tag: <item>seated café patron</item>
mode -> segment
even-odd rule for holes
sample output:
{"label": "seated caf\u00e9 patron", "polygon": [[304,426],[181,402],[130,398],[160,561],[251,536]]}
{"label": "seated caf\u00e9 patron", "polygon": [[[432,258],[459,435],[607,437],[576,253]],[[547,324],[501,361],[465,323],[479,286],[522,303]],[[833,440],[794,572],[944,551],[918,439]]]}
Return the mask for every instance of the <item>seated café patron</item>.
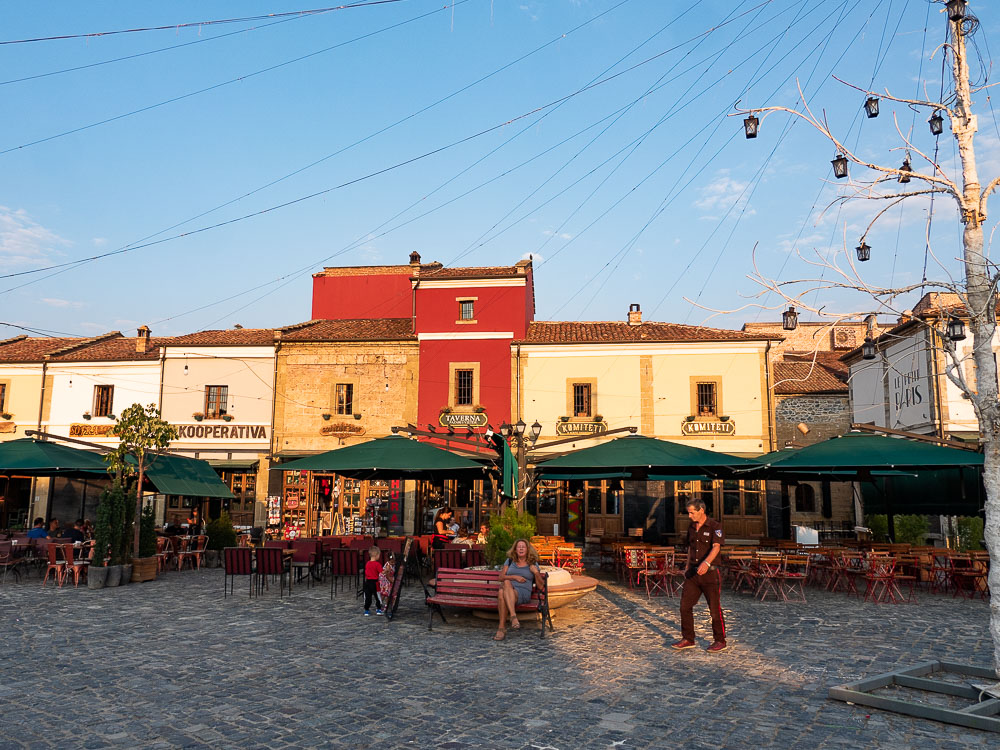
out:
{"label": "seated caf\u00e9 patron", "polygon": [[67,529],[63,534],[63,538],[71,539],[74,543],[78,542],[81,543],[86,540],[86,536],[83,530],[83,519],[77,519],[73,527]]}
{"label": "seated caf\u00e9 patron", "polygon": [[48,534],[45,528],[45,524],[44,519],[39,517],[34,520],[33,527],[27,534],[27,538],[47,538]]}

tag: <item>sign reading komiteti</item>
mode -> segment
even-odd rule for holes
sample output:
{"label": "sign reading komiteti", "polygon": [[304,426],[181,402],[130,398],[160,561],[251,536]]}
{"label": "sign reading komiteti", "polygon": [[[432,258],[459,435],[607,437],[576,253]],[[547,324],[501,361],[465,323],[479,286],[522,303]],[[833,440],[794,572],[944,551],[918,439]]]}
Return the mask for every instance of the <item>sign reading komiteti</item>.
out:
{"label": "sign reading komiteti", "polygon": [[729,421],[707,422],[686,421],[681,423],[681,434],[686,436],[711,435],[735,435],[735,425],[733,421]]}
{"label": "sign reading komiteti", "polygon": [[556,434],[562,436],[585,435],[593,435],[602,434],[608,431],[608,426],[606,422],[582,421],[575,422],[571,421],[561,422],[556,422]]}

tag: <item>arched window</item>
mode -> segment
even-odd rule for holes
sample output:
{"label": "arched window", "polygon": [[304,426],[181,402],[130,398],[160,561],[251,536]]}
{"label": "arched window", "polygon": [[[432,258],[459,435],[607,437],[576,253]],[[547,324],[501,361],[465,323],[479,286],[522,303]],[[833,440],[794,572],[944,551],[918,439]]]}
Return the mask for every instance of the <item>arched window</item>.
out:
{"label": "arched window", "polygon": [[799,484],[795,489],[795,512],[812,513],[816,512],[815,499],[815,492],[813,486],[806,484]]}

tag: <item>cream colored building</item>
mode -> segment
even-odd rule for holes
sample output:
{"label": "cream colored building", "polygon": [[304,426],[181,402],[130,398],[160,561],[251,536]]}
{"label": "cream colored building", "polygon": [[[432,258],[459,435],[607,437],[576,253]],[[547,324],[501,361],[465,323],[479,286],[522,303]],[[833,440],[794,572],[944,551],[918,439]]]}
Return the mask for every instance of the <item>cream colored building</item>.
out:
{"label": "cream colored building", "polygon": [[[272,329],[232,329],[199,332],[171,339],[161,350],[162,385],[159,401],[163,418],[176,427],[180,436],[170,444],[172,451],[208,461],[235,495],[235,500],[211,499],[203,510],[208,518],[216,518],[221,510],[226,510],[236,526],[264,525],[270,463],[268,458],[272,433],[272,406],[274,397],[275,333]],[[182,522],[190,513],[191,498],[169,497],[166,504],[165,520]]]}
{"label": "cream colored building", "polygon": [[[736,455],[756,456],[773,449],[767,361],[775,336],[667,323],[642,322],[639,306],[633,304],[626,322],[533,322],[524,340],[513,343],[514,378],[513,411],[529,425],[537,420],[542,427],[538,443],[578,435],[581,439],[552,449],[562,451],[594,445],[606,431],[633,426],[643,435]],[[687,527],[682,500],[693,492],[705,497],[732,537],[765,536],[763,484],[759,482],[634,482],[622,489],[617,482],[605,480],[585,483],[556,482],[541,486],[534,501],[541,533],[551,533],[557,524],[561,533],[576,538],[597,529],[611,534],[643,526],[648,537],[674,534]],[[624,502],[625,498],[637,498],[633,509]]]}

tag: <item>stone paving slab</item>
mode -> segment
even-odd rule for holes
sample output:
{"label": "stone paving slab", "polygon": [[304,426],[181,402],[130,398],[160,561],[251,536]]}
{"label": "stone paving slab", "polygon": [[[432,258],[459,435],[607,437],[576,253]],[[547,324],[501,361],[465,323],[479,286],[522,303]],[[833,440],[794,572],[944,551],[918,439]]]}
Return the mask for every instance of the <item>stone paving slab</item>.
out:
{"label": "stone paving slab", "polygon": [[[540,640],[536,623],[527,622],[503,642],[492,642],[495,624],[460,612],[429,632],[419,585],[404,588],[397,620],[362,616],[360,601],[344,591],[331,601],[329,585],[297,586],[291,597],[278,598],[275,589],[250,601],[245,578],[237,582],[235,598],[222,599],[222,570],[171,572],[153,582],[102,590],[44,587],[33,577],[0,586],[0,748],[311,748],[315,747],[564,750],[579,748],[994,748],[998,735],[849,706],[826,698],[828,687],[936,658],[985,665],[989,652],[986,603],[925,594],[916,605],[873,605],[842,594],[808,591],[808,604],[765,603],[723,591],[730,650],[713,656],[699,649],[676,653],[667,645],[679,637],[678,600],[647,597],[608,579],[576,605],[556,611],[555,632]],[[701,646],[711,637],[706,607],[695,610]]]}

